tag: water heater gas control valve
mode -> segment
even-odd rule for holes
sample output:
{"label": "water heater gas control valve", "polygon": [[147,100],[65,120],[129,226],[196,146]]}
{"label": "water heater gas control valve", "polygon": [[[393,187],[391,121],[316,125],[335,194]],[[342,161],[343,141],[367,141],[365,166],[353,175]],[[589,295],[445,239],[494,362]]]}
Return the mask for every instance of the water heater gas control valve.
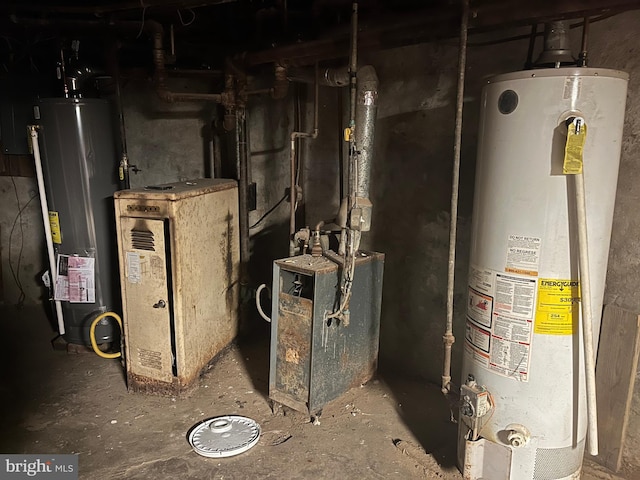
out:
{"label": "water heater gas control valve", "polygon": [[488,391],[484,386],[478,385],[472,375],[469,375],[466,384],[461,386],[461,407],[460,409],[461,415],[471,418],[481,418],[490,412],[491,408],[490,396]]}

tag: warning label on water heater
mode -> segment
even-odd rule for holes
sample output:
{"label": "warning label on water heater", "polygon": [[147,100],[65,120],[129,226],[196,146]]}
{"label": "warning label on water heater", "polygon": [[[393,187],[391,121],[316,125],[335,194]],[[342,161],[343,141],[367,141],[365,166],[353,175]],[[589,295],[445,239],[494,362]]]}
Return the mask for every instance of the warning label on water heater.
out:
{"label": "warning label on water heater", "polygon": [[528,381],[531,350],[531,343],[535,305],[537,280],[526,276],[507,274],[491,270],[472,267],[470,272],[467,311],[467,322],[465,330],[465,352],[472,361],[495,373],[525,382]]}
{"label": "warning label on water heater", "polygon": [[507,272],[533,276],[537,276],[538,272],[540,255],[541,238],[537,237],[521,235],[508,235],[506,264],[505,271]]}
{"label": "warning label on water heater", "polygon": [[478,324],[486,328],[490,328],[492,323],[491,316],[493,309],[493,297],[481,293],[473,288],[469,287],[468,300],[468,308],[467,312],[468,316]]}
{"label": "warning label on water heater", "polygon": [[74,256],[59,254],[57,260],[57,274],[54,292],[54,300],[67,301],[71,303],[95,303],[95,258],[91,257],[86,257]]}

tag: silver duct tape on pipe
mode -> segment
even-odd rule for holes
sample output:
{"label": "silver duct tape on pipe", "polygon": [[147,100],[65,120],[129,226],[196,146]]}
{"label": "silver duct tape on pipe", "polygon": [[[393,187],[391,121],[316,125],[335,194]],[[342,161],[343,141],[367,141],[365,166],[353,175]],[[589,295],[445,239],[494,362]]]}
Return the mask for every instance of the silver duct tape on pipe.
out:
{"label": "silver duct tape on pipe", "polygon": [[[355,124],[355,141],[357,152],[355,192],[349,192],[355,199],[354,208],[351,214],[350,225],[361,231],[369,231],[371,227],[372,209],[373,205],[370,199],[370,191],[371,171],[373,160],[378,97],[378,79],[374,66],[367,65],[359,69],[357,75],[356,115]],[[340,87],[348,87],[350,79],[348,67],[341,68],[328,68],[321,71],[318,77],[319,86]],[[305,83],[314,83],[314,73],[312,69],[296,68],[289,68],[288,75],[289,80]],[[344,200],[340,211],[337,215],[336,223],[343,227],[347,225],[347,206]]]}
{"label": "silver duct tape on pipe", "polygon": [[357,174],[356,178],[355,207],[360,213],[360,231],[369,231],[371,227],[372,210],[373,206],[370,200],[370,192],[371,172],[374,154],[375,124],[377,113],[378,79],[375,70],[372,66],[363,66],[358,72],[355,140],[357,152],[356,161]]}

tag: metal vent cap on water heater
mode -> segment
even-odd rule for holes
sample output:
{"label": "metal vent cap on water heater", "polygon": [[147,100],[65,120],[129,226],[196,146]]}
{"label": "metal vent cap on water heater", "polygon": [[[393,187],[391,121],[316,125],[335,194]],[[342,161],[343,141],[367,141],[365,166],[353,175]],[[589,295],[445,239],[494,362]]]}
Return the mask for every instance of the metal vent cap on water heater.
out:
{"label": "metal vent cap on water heater", "polygon": [[556,66],[556,67],[572,65],[576,65],[576,60],[573,56],[569,45],[568,26],[566,22],[560,21],[545,23],[544,40],[544,49],[535,63],[535,66],[540,67]]}

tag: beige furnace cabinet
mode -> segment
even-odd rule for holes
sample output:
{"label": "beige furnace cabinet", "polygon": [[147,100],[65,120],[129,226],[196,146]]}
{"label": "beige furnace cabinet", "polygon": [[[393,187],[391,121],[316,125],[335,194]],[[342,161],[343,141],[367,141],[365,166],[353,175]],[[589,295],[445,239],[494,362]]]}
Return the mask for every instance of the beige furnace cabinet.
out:
{"label": "beige furnace cabinet", "polygon": [[238,325],[239,261],[238,197],[236,181],[223,179],[202,179],[115,192],[115,204],[123,310],[125,357],[129,390],[151,393],[179,394],[193,386],[203,368],[235,338]]}

